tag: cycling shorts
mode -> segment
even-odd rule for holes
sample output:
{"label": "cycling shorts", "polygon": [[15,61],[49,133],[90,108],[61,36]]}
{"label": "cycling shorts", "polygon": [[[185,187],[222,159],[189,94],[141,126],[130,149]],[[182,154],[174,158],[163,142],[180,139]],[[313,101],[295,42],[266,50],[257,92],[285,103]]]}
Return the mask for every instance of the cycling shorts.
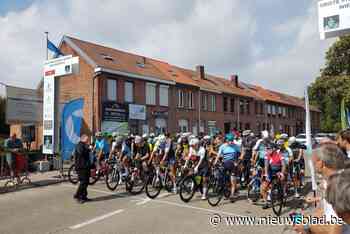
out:
{"label": "cycling shorts", "polygon": [[223,162],[224,169],[225,171],[229,171],[230,173],[231,174],[235,176],[237,174],[236,171],[237,166],[235,161],[233,160],[227,160]]}
{"label": "cycling shorts", "polygon": [[282,171],[282,166],[270,166],[268,176],[269,181],[271,181],[273,176],[277,174],[277,173]]}

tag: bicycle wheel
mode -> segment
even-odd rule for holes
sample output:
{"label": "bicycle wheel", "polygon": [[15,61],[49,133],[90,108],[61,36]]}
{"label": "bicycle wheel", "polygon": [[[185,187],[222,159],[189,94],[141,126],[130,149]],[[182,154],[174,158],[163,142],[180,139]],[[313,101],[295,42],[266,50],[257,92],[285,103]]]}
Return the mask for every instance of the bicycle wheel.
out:
{"label": "bicycle wheel", "polygon": [[97,173],[97,169],[95,168],[94,168],[90,170],[89,185],[93,185],[100,179],[101,175],[101,173]]}
{"label": "bicycle wheel", "polygon": [[31,184],[31,180],[26,176],[22,177],[24,178],[21,178],[20,184],[23,185],[27,185]]}
{"label": "bicycle wheel", "polygon": [[208,202],[211,206],[217,206],[220,202],[221,201],[224,194],[224,188],[222,183],[217,179],[214,179],[209,182],[207,198]]}
{"label": "bicycle wheel", "polygon": [[194,176],[191,175],[183,179],[183,180],[180,185],[180,189],[179,193],[180,197],[183,202],[188,203],[193,197],[197,187],[196,182]]}
{"label": "bicycle wheel", "polygon": [[154,199],[159,195],[163,186],[162,185],[161,179],[160,175],[153,174],[148,177],[148,178],[145,189],[146,193],[146,194],[149,198]]}
{"label": "bicycle wheel", "polygon": [[107,171],[105,178],[106,185],[109,190],[114,191],[115,191],[119,184],[120,176],[120,174],[116,166],[109,168]]}
{"label": "bicycle wheel", "polygon": [[281,184],[276,180],[275,179],[272,183],[271,190],[271,202],[273,211],[276,216],[280,216],[283,206],[284,202],[283,197],[283,190]]}
{"label": "bicycle wheel", "polygon": [[78,175],[75,168],[75,164],[72,164],[69,169],[68,172],[68,178],[69,182],[71,182],[73,184],[77,184],[78,182]]}
{"label": "bicycle wheel", "polygon": [[136,195],[142,193],[143,189],[144,190],[146,182],[146,174],[141,171],[142,172],[132,172],[133,176],[130,175],[128,179],[126,181],[126,187],[128,191],[129,192],[133,195]]}
{"label": "bicycle wheel", "polygon": [[248,184],[247,189],[247,199],[252,202],[256,202],[259,198],[260,196],[260,191],[257,186],[256,184],[256,180],[258,179],[254,179]]}
{"label": "bicycle wheel", "polygon": [[171,193],[174,186],[174,184],[172,180],[171,179],[171,175],[169,173],[166,175],[165,182],[165,188],[167,191],[167,192]]}

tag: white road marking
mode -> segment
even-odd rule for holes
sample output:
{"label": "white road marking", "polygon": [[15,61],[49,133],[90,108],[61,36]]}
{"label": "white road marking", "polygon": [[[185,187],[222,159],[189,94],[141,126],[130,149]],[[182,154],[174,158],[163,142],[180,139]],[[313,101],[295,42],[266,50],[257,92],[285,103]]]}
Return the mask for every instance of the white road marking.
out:
{"label": "white road marking", "polygon": [[174,202],[158,200],[152,200],[153,202],[166,204],[179,207],[193,209],[207,212],[214,213],[218,213],[230,216],[248,217],[250,216],[239,215],[241,214],[236,214],[228,212],[224,212],[224,211],[208,209],[199,207],[191,206],[192,205],[181,204]]}
{"label": "white road marking", "polygon": [[95,223],[104,219],[108,218],[112,216],[123,212],[125,210],[121,209],[119,210],[115,210],[117,211],[111,212],[106,214],[92,219],[87,221],[80,224],[75,225],[70,227],[69,228],[73,230],[78,229],[90,224]]}
{"label": "white road marking", "polygon": [[[124,195],[118,194],[114,192],[104,191],[105,190],[94,189],[89,187],[88,190],[88,191],[92,191],[95,192],[109,195],[113,195],[117,197],[129,197],[129,195]],[[76,188],[76,186],[72,185],[61,185],[61,186],[69,188]]]}
{"label": "white road marking", "polygon": [[[138,205],[143,205],[153,200],[154,199],[146,198],[144,199],[143,199],[137,203],[135,204]],[[166,197],[170,195],[170,193],[163,193],[159,195],[156,199],[160,199]]]}

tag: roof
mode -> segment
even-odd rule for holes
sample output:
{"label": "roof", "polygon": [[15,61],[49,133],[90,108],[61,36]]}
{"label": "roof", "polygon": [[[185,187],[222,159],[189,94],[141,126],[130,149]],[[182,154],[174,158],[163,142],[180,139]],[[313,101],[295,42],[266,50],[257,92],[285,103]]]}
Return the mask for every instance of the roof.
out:
{"label": "roof", "polygon": [[[134,54],[108,47],[85,41],[68,36],[64,36],[62,40],[76,50],[78,54],[87,60],[93,68],[101,68],[110,71],[122,72],[124,74],[131,74],[148,78],[154,78],[160,81],[187,85],[199,88],[202,90],[220,93],[224,93],[267,101],[279,103],[280,104],[296,106],[304,108],[304,101],[300,98],[281,93],[264,88],[260,86],[245,83],[239,81],[238,87],[230,80],[205,73],[205,79],[200,79],[197,74],[196,71],[172,65],[166,62]],[[310,109],[314,111],[320,111],[316,108],[311,106]]]}

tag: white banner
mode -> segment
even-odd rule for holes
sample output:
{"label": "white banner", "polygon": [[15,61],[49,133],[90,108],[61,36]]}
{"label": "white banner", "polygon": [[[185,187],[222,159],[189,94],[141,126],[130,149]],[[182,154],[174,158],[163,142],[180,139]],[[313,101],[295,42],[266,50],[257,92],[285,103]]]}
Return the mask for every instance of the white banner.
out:
{"label": "white banner", "polygon": [[55,75],[51,75],[49,76],[45,76],[44,79],[44,86],[43,109],[43,134],[44,138],[43,153],[46,154],[52,154],[54,153],[54,149],[55,141],[54,143],[55,123],[55,112],[54,114],[55,108]]}
{"label": "white banner", "polygon": [[340,36],[346,34],[350,32],[350,1],[346,0],[323,0],[318,2],[319,26],[320,38],[323,39]]}
{"label": "white banner", "polygon": [[145,105],[141,105],[129,104],[129,119],[144,120],[146,120],[146,107]]}

